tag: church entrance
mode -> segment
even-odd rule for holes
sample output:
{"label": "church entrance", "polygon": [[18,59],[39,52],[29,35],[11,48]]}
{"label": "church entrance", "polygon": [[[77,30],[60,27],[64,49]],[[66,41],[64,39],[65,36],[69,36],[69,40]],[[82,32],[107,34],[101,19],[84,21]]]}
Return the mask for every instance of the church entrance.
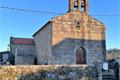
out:
{"label": "church entrance", "polygon": [[86,57],[85,53],[85,50],[82,48],[78,48],[76,52],[76,64],[86,64],[86,60],[85,55]]}

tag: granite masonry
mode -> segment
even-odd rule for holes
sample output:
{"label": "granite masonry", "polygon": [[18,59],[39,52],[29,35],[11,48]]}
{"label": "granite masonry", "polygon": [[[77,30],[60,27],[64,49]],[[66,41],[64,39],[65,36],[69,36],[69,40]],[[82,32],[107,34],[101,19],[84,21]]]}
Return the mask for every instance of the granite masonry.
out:
{"label": "granite masonry", "polygon": [[29,65],[27,64],[31,65],[35,63],[36,53],[35,47],[34,44],[34,40],[29,38],[19,38],[11,37],[10,40],[10,48],[11,52],[14,56],[15,57],[14,62],[15,65]]}
{"label": "granite masonry", "polygon": [[59,16],[53,18],[41,28],[33,35],[35,43],[37,55],[38,55],[38,64],[86,64],[91,65],[95,63],[100,63],[104,61],[105,59],[106,52],[105,39],[105,25],[96,19],[90,16],[88,10],[88,0],[69,0],[69,10],[66,14]]}
{"label": "granite masonry", "polygon": [[[41,28],[36,32],[33,35],[34,39],[32,40],[32,44],[30,39],[24,40],[26,39],[20,40],[22,39],[17,39],[17,42],[21,41],[22,45],[20,44],[15,44],[11,42],[11,52],[15,55],[25,55],[20,57],[16,56],[15,57],[15,63],[18,64],[33,64],[35,60],[37,63],[38,64],[85,64],[92,65],[95,63],[100,63],[104,61],[106,56],[105,34],[105,25],[101,22],[89,15],[88,6],[88,0],[69,0],[69,10],[66,14],[58,16],[53,18],[49,21]],[[24,43],[25,41],[25,45]]]}

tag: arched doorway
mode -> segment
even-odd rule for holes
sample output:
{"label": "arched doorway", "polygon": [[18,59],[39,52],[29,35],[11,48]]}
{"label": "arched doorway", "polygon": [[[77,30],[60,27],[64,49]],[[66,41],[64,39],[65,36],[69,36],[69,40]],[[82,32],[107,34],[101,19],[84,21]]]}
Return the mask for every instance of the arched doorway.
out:
{"label": "arched doorway", "polygon": [[85,50],[82,48],[78,48],[76,52],[76,64],[86,64],[86,57]]}

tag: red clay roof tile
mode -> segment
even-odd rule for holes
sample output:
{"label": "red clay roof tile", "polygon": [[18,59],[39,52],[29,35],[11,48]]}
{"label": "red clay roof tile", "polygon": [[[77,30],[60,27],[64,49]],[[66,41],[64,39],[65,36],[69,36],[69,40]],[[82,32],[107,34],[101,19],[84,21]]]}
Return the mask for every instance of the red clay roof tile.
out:
{"label": "red clay roof tile", "polygon": [[16,38],[12,37],[11,40],[11,44],[27,44],[34,45],[34,39],[30,38]]}

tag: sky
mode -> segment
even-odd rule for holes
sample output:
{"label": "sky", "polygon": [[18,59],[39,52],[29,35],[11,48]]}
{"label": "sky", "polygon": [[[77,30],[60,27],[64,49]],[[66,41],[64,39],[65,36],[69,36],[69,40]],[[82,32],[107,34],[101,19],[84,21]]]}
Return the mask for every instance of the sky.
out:
{"label": "sky", "polygon": [[[58,14],[46,14],[30,12],[26,12],[11,10],[4,9],[0,8],[0,51],[4,51],[7,50],[10,38],[10,36],[16,37],[31,38],[34,33],[53,17],[60,15]],[[120,0],[89,0],[89,14],[99,20],[106,25],[106,47],[107,49],[114,48],[119,48],[120,50]],[[26,9],[34,10],[46,12],[52,12],[63,13],[67,13],[68,9],[68,0],[0,0],[0,7],[3,6],[15,8],[19,8]]]}

